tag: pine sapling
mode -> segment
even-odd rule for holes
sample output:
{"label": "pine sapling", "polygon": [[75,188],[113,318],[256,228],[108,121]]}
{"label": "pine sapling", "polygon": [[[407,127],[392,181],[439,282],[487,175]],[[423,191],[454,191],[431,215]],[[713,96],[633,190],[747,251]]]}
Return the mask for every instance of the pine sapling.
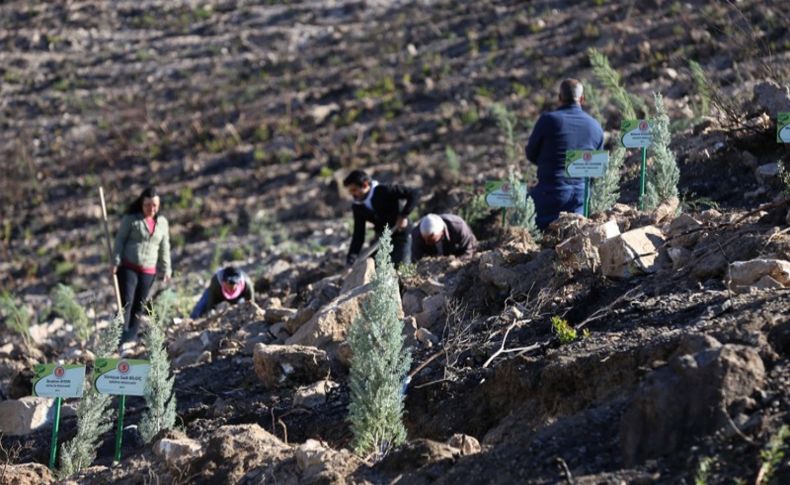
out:
{"label": "pine sapling", "polygon": [[[61,451],[61,467],[58,473],[59,477],[64,478],[78,472],[91,464],[95,460],[98,442],[102,435],[112,428],[111,396],[98,393],[95,387],[91,386],[80,400],[76,410],[77,422],[77,434],[73,439],[63,444]],[[118,313],[107,328],[99,334],[95,351],[97,359],[109,358],[117,351],[124,322],[123,313]]]}
{"label": "pine sapling", "polygon": [[75,293],[71,287],[59,283],[52,293],[53,311],[59,315],[72,325],[79,341],[85,342],[90,338],[91,330],[89,319],[84,309],[78,302]]}
{"label": "pine sapling", "polygon": [[168,289],[157,298],[150,312],[150,324],[148,330],[143,336],[146,349],[148,349],[150,369],[144,395],[148,408],[143,414],[139,426],[140,433],[144,441],[148,444],[161,430],[173,428],[176,420],[176,400],[173,392],[174,376],[170,377],[170,363],[165,345],[165,329],[166,323],[174,312],[177,296],[173,291]]}
{"label": "pine sapling", "polygon": [[32,339],[30,333],[30,324],[32,317],[25,306],[21,304],[17,305],[14,297],[8,292],[3,292],[0,296],[0,313],[5,319],[5,323],[8,329],[17,333],[22,337],[26,347],[30,348],[32,345]]}
{"label": "pine sapling", "polygon": [[674,197],[678,197],[678,185],[680,174],[674,153],[670,149],[671,137],[670,122],[662,97],[660,93],[654,93],[655,107],[655,114],[652,143],[649,149],[653,157],[653,164],[648,176],[645,198],[645,206],[649,209],[653,209]]}
{"label": "pine sapling", "polygon": [[711,86],[700,64],[693,60],[689,60],[689,65],[695,90],[699,98],[699,103],[695,105],[695,114],[698,118],[706,116],[709,114],[712,95],[712,91]]}
{"label": "pine sapling", "polygon": [[406,431],[402,421],[404,402],[403,390],[411,360],[408,350],[404,348],[403,323],[398,317],[398,283],[390,255],[392,248],[390,231],[387,227],[379,240],[379,248],[376,258],[376,273],[369,298],[364,303],[360,314],[354,321],[349,331],[348,339],[352,353],[349,383],[351,393],[348,418],[354,438],[353,447],[358,454],[374,453],[380,458],[391,448],[405,441]]}
{"label": "pine sapling", "polygon": [[536,211],[533,199],[527,192],[526,184],[520,181],[512,167],[509,169],[508,181],[514,206],[510,214],[509,223],[514,226],[526,229],[532,237],[534,241],[539,241],[542,235],[536,224]]}
{"label": "pine sapling", "polygon": [[592,186],[592,190],[590,202],[590,214],[606,212],[616,203],[620,196],[619,187],[621,176],[621,171],[626,155],[626,150],[618,144],[616,148],[612,152],[607,169],[603,177],[594,179]]}
{"label": "pine sapling", "polygon": [[491,112],[494,116],[495,120],[505,139],[505,147],[506,163],[512,163],[516,162],[517,154],[517,148],[515,140],[515,126],[517,122],[516,116],[509,112],[503,104],[496,103],[491,106]]}
{"label": "pine sapling", "polygon": [[603,88],[607,89],[611,93],[611,98],[620,111],[624,119],[636,119],[637,117],[633,102],[634,98],[626,91],[621,82],[621,78],[618,72],[612,68],[607,57],[602,53],[596,49],[590,48],[587,52],[591,64],[593,68],[593,73],[596,78]]}

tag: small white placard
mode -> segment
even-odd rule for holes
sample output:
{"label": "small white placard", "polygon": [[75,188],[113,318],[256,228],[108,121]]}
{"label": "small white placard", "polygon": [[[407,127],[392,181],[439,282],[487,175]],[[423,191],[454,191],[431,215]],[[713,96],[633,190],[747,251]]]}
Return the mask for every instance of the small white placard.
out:
{"label": "small white placard", "polygon": [[82,397],[84,388],[85,372],[85,365],[78,365],[39,364],[34,367],[35,375],[33,379],[33,395],[41,397],[64,398],[77,398]]}
{"label": "small white placard", "polygon": [[569,177],[582,178],[594,178],[603,177],[608,166],[609,156],[608,151],[578,150],[569,150],[566,154],[565,167],[566,173]]}
{"label": "small white placard", "polygon": [[94,371],[94,383],[98,392],[102,394],[136,396],[143,396],[150,368],[149,362],[144,360],[118,359],[97,359]]}

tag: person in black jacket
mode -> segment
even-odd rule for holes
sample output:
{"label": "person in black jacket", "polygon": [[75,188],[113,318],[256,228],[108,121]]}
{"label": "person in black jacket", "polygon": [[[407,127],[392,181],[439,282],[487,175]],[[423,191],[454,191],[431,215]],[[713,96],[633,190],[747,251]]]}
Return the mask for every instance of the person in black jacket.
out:
{"label": "person in black jacket", "polygon": [[448,256],[465,257],[473,255],[477,248],[478,242],[471,229],[462,218],[452,214],[428,214],[421,219],[419,224],[412,231],[412,244],[411,255],[415,261],[428,256]]}
{"label": "person in black jacket", "polygon": [[403,263],[410,264],[411,238],[411,233],[407,216],[415,207],[419,199],[419,190],[395,184],[380,184],[376,181],[371,179],[368,174],[361,170],[354,170],[344,179],[343,184],[353,197],[352,209],[354,218],[354,226],[352,239],[346,261],[348,265],[352,265],[359,254],[364,242],[366,222],[373,222],[376,240],[380,237],[387,225],[392,231],[392,243],[393,247],[391,255],[393,263],[396,267]]}

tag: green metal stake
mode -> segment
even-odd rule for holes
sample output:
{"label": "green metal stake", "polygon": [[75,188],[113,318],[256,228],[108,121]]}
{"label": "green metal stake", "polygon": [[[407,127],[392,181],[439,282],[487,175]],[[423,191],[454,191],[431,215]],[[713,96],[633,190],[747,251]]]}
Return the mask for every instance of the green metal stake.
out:
{"label": "green metal stake", "polygon": [[584,203],[583,207],[584,217],[589,217],[589,206],[590,184],[590,178],[586,176],[584,187]]}
{"label": "green metal stake", "polygon": [[120,395],[118,420],[116,434],[116,442],[114,460],[115,462],[119,462],[121,458],[122,435],[123,433],[123,424],[125,409],[125,395]]}
{"label": "green metal stake", "polygon": [[506,225],[506,217],[507,209],[503,207],[502,210],[502,224],[504,228]]}
{"label": "green metal stake", "polygon": [[646,165],[647,151],[647,147],[642,147],[642,158],[640,180],[639,205],[639,210],[645,210],[645,200],[644,200],[646,184]]}
{"label": "green metal stake", "polygon": [[51,445],[49,463],[49,467],[52,471],[55,469],[57,452],[60,415],[62,400],[61,396],[60,397],[55,398],[55,414],[52,433],[51,440]]}

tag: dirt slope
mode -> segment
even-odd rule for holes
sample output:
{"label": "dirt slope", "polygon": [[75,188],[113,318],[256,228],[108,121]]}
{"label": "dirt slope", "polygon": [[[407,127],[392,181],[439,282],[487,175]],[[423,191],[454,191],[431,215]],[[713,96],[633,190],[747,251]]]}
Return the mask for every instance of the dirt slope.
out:
{"label": "dirt slope", "polygon": [[[515,273],[519,282],[503,290],[482,272],[487,255],[456,265],[428,262],[417,269],[442,282],[446,294],[467,305],[455,320],[465,330],[453,365],[439,358],[415,376],[406,401],[410,445],[383,464],[336,467],[329,481],[396,482],[550,483],[573,478],[583,483],[690,482],[704,457],[716,457],[710,482],[756,479],[762,447],[788,418],[787,290],[733,296],[723,283],[726,263],[760,256],[790,259],[787,234],[786,204],[745,218],[744,214],[781,194],[779,179],[758,177],[756,168],[787,156],[776,143],[771,119],[752,98],[754,85],[769,78],[787,84],[790,61],[790,22],[781,2],[536,2],[386,1],[89,1],[7,2],[0,5],[0,206],[2,210],[0,285],[27,303],[41,322],[50,322],[48,291],[59,281],[71,284],[100,320],[108,315],[112,298],[107,282],[97,186],[105,186],[113,225],[127,202],[149,182],[165,193],[164,210],[171,223],[177,287],[194,294],[210,275],[209,265],[234,261],[252,274],[265,302],[300,309],[334,291],[350,235],[348,203],[338,184],[349,168],[366,167],[382,180],[413,184],[424,191],[419,211],[469,211],[485,180],[504,177],[511,162],[532,173],[520,153],[536,117],[553,105],[557,80],[570,75],[592,81],[586,50],[592,46],[607,54],[629,91],[647,103],[653,90],[665,93],[673,120],[685,211],[704,221],[706,229],[685,267],[617,283],[586,270],[562,268],[554,252],[559,233],[523,247],[499,229],[498,214],[485,214],[475,225],[485,249],[501,255],[501,268]],[[270,325],[234,313],[173,328],[172,341],[187,332],[209,332],[211,360],[177,370],[178,412],[187,435],[209,443],[224,425],[256,425],[291,444],[319,438],[338,451],[351,441],[344,415],[349,396],[341,368],[335,377],[342,384],[319,409],[294,412],[292,388],[267,392],[254,375],[246,340],[254,330],[267,335]],[[90,469],[79,481],[141,483],[151,474],[185,481],[189,474],[167,468],[147,447],[129,438],[123,467]],[[23,367],[68,354],[69,339],[44,339],[33,352],[23,352],[16,336],[0,326],[1,337],[15,346],[4,358],[2,396],[15,397],[26,389]],[[249,461],[232,471],[213,447],[192,480],[258,479],[270,472],[286,481],[305,479],[283,447],[275,464]],[[688,59],[698,61],[733,109],[697,124],[692,121],[700,99],[688,71]],[[484,368],[511,322],[513,301],[532,309],[534,289],[549,293],[536,318],[512,332],[511,345],[535,348]],[[687,386],[709,383],[712,395],[730,388],[736,397],[709,398],[726,404],[725,414],[695,412],[696,401],[662,402],[648,420],[650,395],[684,395]],[[21,439],[2,437],[4,447],[22,445],[17,462],[46,462],[48,430]],[[493,103],[503,103],[514,117],[517,160],[507,161],[506,138],[490,111]],[[591,336],[569,345],[559,346],[548,323],[551,315],[562,315]],[[418,440],[447,441],[455,432],[473,435],[484,445],[481,454],[463,455]],[[591,108],[614,138],[621,118],[601,88]],[[637,163],[635,153],[624,170],[622,203],[636,205]],[[113,438],[107,435],[97,464],[110,465]],[[753,389],[726,387],[732,376],[749,376]],[[622,216],[626,224],[644,225],[649,214]],[[436,351],[416,346],[415,367]],[[460,170],[448,163],[447,147],[459,154]],[[655,450],[623,445],[655,439]],[[138,419],[142,404],[130,404],[129,421]],[[424,288],[426,283],[405,279],[404,289]],[[66,418],[63,439],[73,433],[74,421]],[[785,459],[776,481],[790,473]]]}

